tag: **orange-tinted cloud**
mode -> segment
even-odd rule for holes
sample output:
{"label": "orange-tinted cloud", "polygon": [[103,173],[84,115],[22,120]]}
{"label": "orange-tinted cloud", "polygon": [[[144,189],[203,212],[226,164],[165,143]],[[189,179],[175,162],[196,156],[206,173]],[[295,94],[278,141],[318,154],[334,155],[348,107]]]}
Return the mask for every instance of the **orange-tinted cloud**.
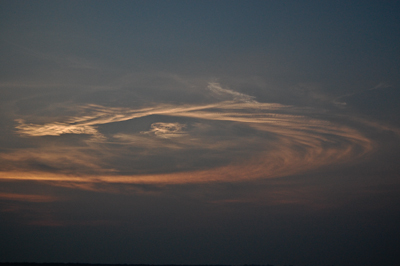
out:
{"label": "orange-tinted cloud", "polygon": [[[165,184],[211,182],[232,182],[265,178],[274,178],[298,174],[331,164],[346,162],[356,159],[373,150],[374,142],[355,126],[312,117],[320,111],[272,103],[261,103],[244,94],[225,89],[216,83],[210,83],[208,88],[214,93],[235,99],[198,105],[192,104],[180,105],[160,104],[138,109],[111,107],[96,105],[87,105],[79,108],[80,114],[63,121],[41,124],[26,123],[22,120],[18,120],[17,131],[21,136],[29,137],[48,136],[59,136],[65,134],[78,134],[92,135],[91,139],[85,143],[85,147],[71,147],[59,145],[21,150],[0,154],[1,160],[17,165],[8,171],[0,172],[0,179],[51,181],[56,182],[95,183],[99,182],[112,183],[134,183]],[[184,120],[188,122],[155,122],[145,131],[126,133],[107,134],[98,127],[102,125],[149,117],[155,115]],[[163,158],[174,157],[176,164],[157,170]],[[43,164],[56,170],[29,169],[34,164]],[[199,154],[210,164],[195,167]],[[239,126],[243,132],[252,132],[252,135],[234,132],[235,126]],[[22,167],[17,164],[24,161],[35,162]],[[224,162],[212,164],[216,159]],[[369,127],[380,127],[369,123]],[[123,166],[120,161],[127,161]],[[190,159],[193,163],[185,163]]]}
{"label": "orange-tinted cloud", "polygon": [[24,194],[14,193],[6,193],[0,192],[0,198],[1,200],[5,200],[29,202],[50,202],[55,201],[58,199],[56,198],[51,196],[45,195]]}

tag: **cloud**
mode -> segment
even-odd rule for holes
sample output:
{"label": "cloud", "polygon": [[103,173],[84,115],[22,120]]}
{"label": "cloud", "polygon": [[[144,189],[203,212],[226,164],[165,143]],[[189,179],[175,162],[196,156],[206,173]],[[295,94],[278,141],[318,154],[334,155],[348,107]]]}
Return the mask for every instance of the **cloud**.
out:
{"label": "cloud", "polygon": [[15,120],[20,124],[16,127],[21,135],[36,136],[58,136],[64,134],[84,134],[97,135],[98,131],[92,126],[88,125],[76,125],[68,123],[64,123],[56,122],[43,125],[39,125],[30,123],[31,124],[27,124],[21,119]]}
{"label": "cloud", "polygon": [[178,123],[165,123],[159,122],[157,123],[153,123],[151,126],[151,130],[147,131],[143,131],[140,133],[145,134],[153,134],[158,137],[163,138],[167,138],[180,137],[184,135],[186,135],[186,133],[183,129],[185,128],[185,125]]}
{"label": "cloud", "polygon": [[[0,179],[37,180],[62,185],[74,183],[85,189],[93,188],[92,184],[100,183],[151,184],[197,183],[208,182],[235,182],[249,180],[280,177],[299,174],[333,164],[346,163],[361,157],[372,151],[375,143],[363,133],[362,128],[334,119],[327,120],[321,117],[319,109],[302,108],[274,103],[263,103],[255,101],[253,97],[222,88],[215,82],[207,87],[215,93],[230,97],[234,99],[204,104],[171,104],[159,103],[136,109],[125,107],[112,107],[90,104],[77,107],[77,114],[64,120],[42,124],[27,123],[20,118],[16,127],[18,133],[26,138],[55,137],[54,146],[45,148],[40,145],[36,148],[4,153],[0,157],[4,164],[10,165],[0,175]],[[84,146],[62,146],[56,139],[64,135],[88,135],[93,137],[86,140]],[[115,128],[120,123],[128,123],[132,129],[127,131],[122,127],[115,133],[108,132],[105,126]],[[364,124],[365,127],[379,129],[379,124]]]}
{"label": "cloud", "polygon": [[50,202],[55,201],[58,199],[56,198],[51,196],[43,195],[25,194],[13,193],[4,193],[0,192],[0,199],[3,200],[18,201],[37,202]]}
{"label": "cloud", "polygon": [[393,87],[389,84],[387,84],[383,82],[380,83],[374,87],[368,90],[384,89],[386,88],[390,88]]}
{"label": "cloud", "polygon": [[68,109],[71,116],[53,117],[34,120],[50,122],[33,123],[30,115],[21,115],[17,118],[16,133],[32,146],[0,153],[0,179],[15,180],[36,180],[60,186],[69,186],[93,190],[100,189],[98,184],[108,184],[110,188],[116,184],[150,184],[148,185],[217,182],[237,182],[284,177],[302,174],[332,165],[345,164],[358,160],[373,152],[379,145],[375,139],[370,137],[372,132],[390,131],[397,133],[396,129],[352,116],[344,116],[316,108],[261,102],[257,101],[251,96],[223,88],[219,83],[210,83],[201,91],[205,95],[211,94],[216,97],[205,101],[183,103],[175,102],[145,102],[135,107],[113,107],[97,104],[87,104],[72,106]]}
{"label": "cloud", "polygon": [[41,145],[37,148],[33,148],[17,149],[11,152],[4,153],[0,153],[0,169],[13,172],[16,171],[34,171],[49,172],[69,174],[107,173],[114,170],[107,167],[105,163],[102,163],[102,158],[111,156],[109,155],[111,154],[97,146],[90,147],[66,146],[60,145]]}
{"label": "cloud", "polygon": [[238,101],[252,103],[256,103],[258,102],[253,99],[256,97],[254,97],[241,93],[227,89],[222,88],[220,84],[219,83],[211,82],[210,82],[207,87],[210,91],[212,91],[215,95],[225,97],[229,97],[233,98],[234,101]]}

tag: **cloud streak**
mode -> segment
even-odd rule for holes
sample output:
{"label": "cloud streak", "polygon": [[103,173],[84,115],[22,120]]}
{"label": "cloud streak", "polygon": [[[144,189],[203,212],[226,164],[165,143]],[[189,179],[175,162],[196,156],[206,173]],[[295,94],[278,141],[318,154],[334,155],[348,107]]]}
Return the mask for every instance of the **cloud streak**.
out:
{"label": "cloud streak", "polygon": [[234,91],[228,89],[222,88],[220,84],[218,83],[212,82],[208,84],[207,88],[211,91],[216,95],[221,96],[226,96],[231,97],[236,101],[240,101],[248,103],[256,103],[258,102],[253,99],[256,98],[245,94]]}
{"label": "cloud streak", "polygon": [[4,193],[0,192],[0,199],[3,200],[29,202],[50,202],[55,201],[58,199],[56,198],[51,196],[43,195],[25,194],[13,193]]}

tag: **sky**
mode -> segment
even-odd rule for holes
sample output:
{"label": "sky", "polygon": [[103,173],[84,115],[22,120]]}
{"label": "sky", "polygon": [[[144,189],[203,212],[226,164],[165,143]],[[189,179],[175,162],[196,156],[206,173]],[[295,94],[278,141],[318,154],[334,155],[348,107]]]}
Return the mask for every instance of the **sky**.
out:
{"label": "sky", "polygon": [[55,262],[161,264],[190,264],[357,265],[398,265],[400,209],[400,83],[400,1],[10,1],[0,0],[0,262]]}

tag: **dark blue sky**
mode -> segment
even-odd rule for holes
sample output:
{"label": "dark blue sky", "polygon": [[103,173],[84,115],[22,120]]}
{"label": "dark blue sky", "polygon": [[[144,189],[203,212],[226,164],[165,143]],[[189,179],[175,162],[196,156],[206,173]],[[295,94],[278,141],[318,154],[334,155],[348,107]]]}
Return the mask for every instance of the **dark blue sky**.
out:
{"label": "dark blue sky", "polygon": [[0,1],[0,257],[0,262],[78,262],[101,263],[198,264],[396,265],[400,238],[397,228],[400,221],[400,169],[398,165],[400,154],[400,107],[400,1]]}

